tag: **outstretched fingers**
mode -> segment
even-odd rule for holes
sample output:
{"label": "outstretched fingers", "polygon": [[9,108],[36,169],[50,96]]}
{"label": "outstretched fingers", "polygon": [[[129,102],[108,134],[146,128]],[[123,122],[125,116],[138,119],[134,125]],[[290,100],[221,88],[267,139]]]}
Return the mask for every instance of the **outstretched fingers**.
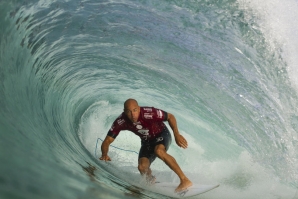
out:
{"label": "outstretched fingers", "polygon": [[178,146],[184,148],[184,149],[188,147],[188,144],[186,139],[181,135],[180,135],[176,138],[176,142]]}

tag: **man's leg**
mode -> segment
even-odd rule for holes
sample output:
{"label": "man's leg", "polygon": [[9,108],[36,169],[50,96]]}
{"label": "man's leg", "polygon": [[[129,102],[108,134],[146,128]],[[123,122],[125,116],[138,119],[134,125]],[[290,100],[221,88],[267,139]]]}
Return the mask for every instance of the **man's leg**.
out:
{"label": "man's leg", "polygon": [[151,175],[150,162],[148,158],[144,157],[143,157],[139,159],[138,164],[138,170],[140,171],[141,175],[147,174],[145,175]]}
{"label": "man's leg", "polygon": [[155,179],[155,178],[156,177],[152,176],[152,172],[150,168],[150,160],[148,158],[144,157],[143,157],[139,159],[138,169],[141,175],[146,175],[146,178],[149,183],[154,183]]}
{"label": "man's leg", "polygon": [[165,146],[162,144],[160,144],[155,147],[155,152],[156,156],[162,160],[177,174],[180,179],[180,183],[178,187],[177,187],[175,191],[178,192],[188,188],[188,187],[192,186],[192,182],[187,178],[183,172],[174,158],[166,152]]}

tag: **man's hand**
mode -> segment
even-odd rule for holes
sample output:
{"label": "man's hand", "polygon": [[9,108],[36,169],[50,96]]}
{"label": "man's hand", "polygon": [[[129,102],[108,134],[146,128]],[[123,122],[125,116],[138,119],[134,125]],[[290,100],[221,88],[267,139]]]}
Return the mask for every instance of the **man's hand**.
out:
{"label": "man's hand", "polygon": [[107,135],[101,146],[102,156],[98,159],[106,161],[111,161],[110,157],[106,154],[108,154],[109,146],[114,140],[114,138],[110,136]]}
{"label": "man's hand", "polygon": [[110,157],[107,155],[103,155],[98,159],[106,161],[111,161]]}
{"label": "man's hand", "polygon": [[184,148],[184,149],[187,148],[188,144],[186,140],[183,136],[179,134],[180,135],[176,135],[175,138],[175,140],[178,146]]}
{"label": "man's hand", "polygon": [[168,117],[167,119],[171,128],[172,128],[175,138],[175,140],[178,146],[184,148],[184,149],[187,148],[188,145],[186,139],[181,135],[180,134],[178,130],[177,123],[174,115],[170,113],[168,113]]}

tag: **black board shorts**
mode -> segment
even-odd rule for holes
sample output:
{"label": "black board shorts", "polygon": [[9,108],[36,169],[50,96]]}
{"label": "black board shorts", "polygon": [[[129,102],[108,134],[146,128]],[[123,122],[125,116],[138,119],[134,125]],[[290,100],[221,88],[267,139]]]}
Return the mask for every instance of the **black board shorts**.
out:
{"label": "black board shorts", "polygon": [[142,141],[141,143],[141,147],[139,153],[139,159],[145,157],[149,159],[150,163],[151,164],[156,158],[156,156],[154,152],[155,146],[162,144],[165,146],[166,150],[167,151],[172,141],[172,138],[170,133],[167,127],[165,125],[165,127],[159,136],[154,139],[155,140],[149,141]]}

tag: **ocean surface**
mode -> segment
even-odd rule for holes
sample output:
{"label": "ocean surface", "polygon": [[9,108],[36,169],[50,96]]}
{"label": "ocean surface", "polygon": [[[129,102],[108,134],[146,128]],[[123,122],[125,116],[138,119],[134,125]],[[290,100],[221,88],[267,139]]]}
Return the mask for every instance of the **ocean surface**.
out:
{"label": "ocean surface", "polygon": [[[137,172],[137,155],[140,145],[140,139],[130,132],[122,132],[110,148],[111,162],[107,163],[98,160],[101,154],[100,145],[112,123],[123,110],[123,102],[128,98],[136,98],[141,106],[153,106],[175,114],[181,134],[188,140],[189,147],[181,150],[173,140],[169,153],[174,156],[181,167],[195,184],[220,184],[219,188],[192,198],[209,199],[298,199],[298,4],[298,0],[161,0],[0,0],[0,199],[7,199],[73,199],[162,198],[166,197],[133,186],[143,180]],[[177,176],[158,159],[152,165],[153,173],[159,181],[179,182]]]}

